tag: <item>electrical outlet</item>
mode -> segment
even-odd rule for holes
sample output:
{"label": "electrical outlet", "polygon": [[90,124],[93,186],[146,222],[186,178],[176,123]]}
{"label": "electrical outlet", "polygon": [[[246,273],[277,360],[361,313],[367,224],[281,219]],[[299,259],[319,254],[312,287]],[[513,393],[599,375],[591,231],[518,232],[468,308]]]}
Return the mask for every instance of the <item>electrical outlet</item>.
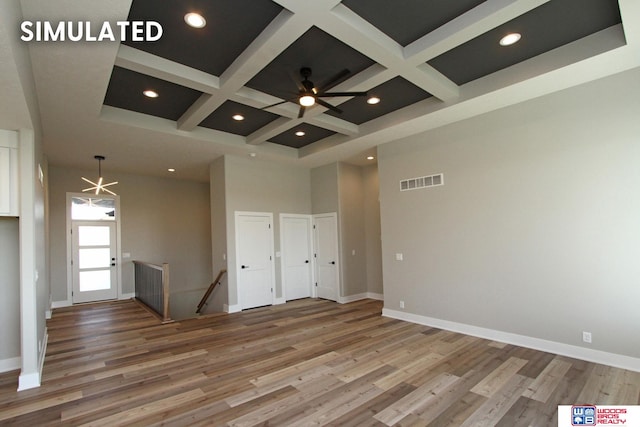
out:
{"label": "electrical outlet", "polygon": [[583,331],[583,342],[588,343],[592,343],[592,334],[589,332]]}
{"label": "electrical outlet", "polygon": [[400,302],[399,304],[401,309],[404,309],[405,308],[405,304],[404,301],[400,301]]}

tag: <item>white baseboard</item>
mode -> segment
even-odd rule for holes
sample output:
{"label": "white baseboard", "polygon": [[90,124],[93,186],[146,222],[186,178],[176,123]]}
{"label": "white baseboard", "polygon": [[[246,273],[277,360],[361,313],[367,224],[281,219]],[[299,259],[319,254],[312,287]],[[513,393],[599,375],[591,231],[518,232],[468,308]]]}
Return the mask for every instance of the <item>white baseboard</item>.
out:
{"label": "white baseboard", "polygon": [[52,301],[51,304],[51,309],[59,308],[68,307],[72,306],[72,301],[70,300],[65,300],[63,301]]}
{"label": "white baseboard", "polygon": [[21,391],[34,388],[40,387],[41,372],[31,372],[33,373],[25,374],[21,373],[18,379],[18,387],[17,391]]}
{"label": "white baseboard", "polygon": [[0,373],[5,372],[16,370],[20,369],[21,365],[21,357],[16,357],[12,358],[6,359],[1,359],[0,362]]}
{"label": "white baseboard", "polygon": [[45,327],[44,335],[39,352],[38,371],[26,374],[21,372],[18,379],[18,387],[17,391],[21,391],[29,389],[34,388],[40,387],[47,346],[48,344],[48,331]]}
{"label": "white baseboard", "polygon": [[337,303],[343,304],[357,301],[365,299],[370,299],[383,300],[383,295],[381,294],[368,292],[362,293],[342,297],[338,297]]}
{"label": "white baseboard", "polygon": [[284,297],[282,298],[276,298],[274,301],[273,305],[277,305],[284,304],[286,303],[286,299]]}
{"label": "white baseboard", "polygon": [[135,297],[135,293],[125,293],[121,295],[119,299],[121,300],[125,300],[132,299]]}
{"label": "white baseboard", "polygon": [[224,304],[223,306],[223,310],[228,313],[234,313],[242,311],[242,309],[240,305],[232,305]]}
{"label": "white baseboard", "polygon": [[460,323],[383,308],[382,315],[388,317],[469,335],[551,353],[619,368],[640,372],[640,359],[628,356],[580,347],[573,345],[526,336]]}

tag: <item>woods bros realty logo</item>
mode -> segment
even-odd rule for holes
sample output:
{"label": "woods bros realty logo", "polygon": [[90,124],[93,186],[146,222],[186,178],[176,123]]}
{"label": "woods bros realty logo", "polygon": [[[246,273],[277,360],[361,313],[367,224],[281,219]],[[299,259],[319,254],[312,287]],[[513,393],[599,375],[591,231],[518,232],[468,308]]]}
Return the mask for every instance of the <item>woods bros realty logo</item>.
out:
{"label": "woods bros realty logo", "polygon": [[127,41],[142,42],[152,42],[157,41],[162,37],[163,29],[159,23],[154,21],[123,21],[95,23],[88,21],[62,21],[58,22],[46,21],[23,21],[20,26],[21,32],[21,40],[27,42],[64,42],[68,41],[75,42],[123,42]]}
{"label": "woods bros realty logo", "polygon": [[616,425],[640,427],[640,406],[617,406],[575,405],[571,406],[565,405],[558,406],[558,427],[573,426],[591,426]]}

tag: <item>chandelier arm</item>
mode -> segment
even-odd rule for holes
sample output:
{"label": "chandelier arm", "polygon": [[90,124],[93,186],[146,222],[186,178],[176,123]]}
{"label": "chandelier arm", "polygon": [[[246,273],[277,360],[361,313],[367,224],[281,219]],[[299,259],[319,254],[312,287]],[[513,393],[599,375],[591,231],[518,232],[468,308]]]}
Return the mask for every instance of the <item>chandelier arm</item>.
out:
{"label": "chandelier arm", "polygon": [[95,186],[98,185],[98,184],[84,177],[81,177],[83,180]]}

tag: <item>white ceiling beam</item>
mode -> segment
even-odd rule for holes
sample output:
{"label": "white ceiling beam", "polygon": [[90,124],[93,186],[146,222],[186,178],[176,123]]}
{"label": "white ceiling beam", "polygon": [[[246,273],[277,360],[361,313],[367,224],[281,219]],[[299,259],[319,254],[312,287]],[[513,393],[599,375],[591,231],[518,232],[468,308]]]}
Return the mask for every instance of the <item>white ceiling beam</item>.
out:
{"label": "white ceiling beam", "polygon": [[520,16],[525,13],[551,0],[488,0],[445,24],[428,34],[411,43],[404,48],[404,56],[409,63],[415,66],[428,61],[472,39]]}
{"label": "white ceiling beam", "polygon": [[269,139],[278,135],[290,129],[302,121],[298,119],[290,119],[283,117],[281,117],[269,123],[246,137],[246,144],[255,145],[261,144]]}
{"label": "white ceiling beam", "polygon": [[126,45],[120,45],[116,58],[115,65],[129,70],[148,75],[167,81],[197,90],[201,92],[213,94],[220,88],[220,83],[219,78],[210,74],[157,56],[144,51],[139,50]]}
{"label": "white ceiling beam", "polygon": [[191,107],[178,121],[178,127],[182,130],[192,130],[215,110],[259,72],[305,32],[311,27],[312,23],[284,9],[238,57],[220,77],[220,92],[214,97]]}
{"label": "white ceiling beam", "polygon": [[308,119],[307,122],[312,125],[345,135],[352,136],[359,134],[359,126],[355,124],[339,118],[325,114],[319,114]]}
{"label": "white ceiling beam", "polygon": [[260,109],[277,103],[283,101],[282,99],[245,86],[230,96],[230,99],[236,102],[245,104],[254,108]]}
{"label": "white ceiling beam", "polygon": [[317,19],[316,25],[390,70],[440,99],[444,101],[452,100],[458,96],[458,86],[446,77],[433,68],[419,69],[405,60],[403,47],[381,31],[345,6],[340,4],[333,9],[330,14]]}
{"label": "white ceiling beam", "polygon": [[300,16],[305,16],[309,21],[313,21],[317,16],[328,12],[341,2],[343,0],[315,0],[311,1],[289,0],[272,0],[276,3],[294,13]]}
{"label": "white ceiling beam", "polygon": [[222,105],[227,100],[223,93],[216,96],[204,93],[200,96],[185,112],[177,121],[177,128],[183,131],[191,131],[193,130],[216,109]]}
{"label": "white ceiling beam", "polygon": [[619,6],[626,40],[628,45],[638,48],[640,47],[640,2],[636,0],[619,0]]}

